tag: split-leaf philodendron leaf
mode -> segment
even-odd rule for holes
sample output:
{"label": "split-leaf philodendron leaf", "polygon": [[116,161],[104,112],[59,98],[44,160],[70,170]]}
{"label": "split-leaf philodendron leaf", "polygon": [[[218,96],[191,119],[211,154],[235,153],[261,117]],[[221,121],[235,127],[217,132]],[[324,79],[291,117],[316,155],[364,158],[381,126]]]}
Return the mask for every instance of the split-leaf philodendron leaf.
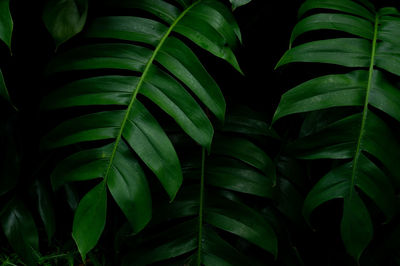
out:
{"label": "split-leaf philodendron leaf", "polygon": [[[341,233],[344,244],[349,254],[358,260],[373,237],[373,227],[371,217],[363,199],[366,195],[379,207],[389,221],[396,212],[393,183],[400,184],[400,169],[396,160],[400,155],[400,145],[391,129],[382,118],[378,110],[400,122],[400,90],[387,79],[389,74],[400,76],[400,12],[394,8],[383,8],[376,11],[368,1],[332,0],[307,0],[298,11],[300,20],[293,30],[291,41],[291,47],[278,62],[277,67],[294,62],[308,62],[334,64],[357,69],[348,73],[327,75],[313,79],[297,86],[284,94],[274,116],[273,121],[292,114],[314,111],[330,108],[350,106],[358,107],[357,112],[328,124],[309,135],[303,136],[287,147],[302,159],[342,159],[346,161],[321,178],[308,195],[305,201],[303,212],[307,220],[314,209],[326,201],[342,197],[344,204],[341,226]],[[353,35],[345,38],[336,38],[312,41],[296,45],[297,38],[306,33],[318,30],[334,30]],[[309,12],[317,10],[321,13]]]}
{"label": "split-leaf philodendron leaf", "polygon": [[[55,190],[67,182],[98,179],[96,187],[83,197],[76,211],[73,228],[73,235],[83,258],[96,244],[103,230],[105,222],[108,191],[126,216],[135,233],[141,231],[151,219],[151,197],[148,182],[142,167],[147,166],[156,176],[172,201],[182,184],[182,174],[180,161],[171,142],[147,105],[148,99],[165,112],[194,140],[206,149],[210,149],[214,129],[206,113],[197,100],[219,119],[223,121],[225,114],[225,100],[217,84],[204,67],[189,45],[175,35],[183,36],[198,46],[225,60],[240,72],[233,50],[241,37],[239,29],[230,10],[222,2],[211,0],[181,1],[176,5],[160,0],[129,1],[120,0],[111,2],[113,6],[132,10],[138,9],[149,17],[125,16],[104,16],[90,21],[83,35],[97,42],[75,47],[57,55],[48,67],[47,75],[60,74],[69,71],[81,72],[100,70],[115,70],[110,72],[98,71],[99,75],[77,79],[51,92],[42,103],[45,110],[89,106],[98,111],[87,113],[61,123],[44,138],[43,147],[49,149],[89,142],[95,146],[74,153],[59,164],[52,175],[52,183]],[[130,75],[117,75],[116,70],[131,71]],[[93,223],[94,216],[97,220]]]}

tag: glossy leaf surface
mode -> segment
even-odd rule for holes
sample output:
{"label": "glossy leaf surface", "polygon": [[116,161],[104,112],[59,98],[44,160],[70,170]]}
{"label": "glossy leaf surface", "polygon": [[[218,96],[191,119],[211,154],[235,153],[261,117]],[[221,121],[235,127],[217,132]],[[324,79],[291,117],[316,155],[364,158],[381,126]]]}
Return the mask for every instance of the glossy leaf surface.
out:
{"label": "glossy leaf surface", "polygon": [[[108,190],[129,221],[135,233],[141,231],[151,218],[151,200],[150,191],[142,167],[146,166],[153,172],[172,201],[180,188],[182,181],[181,165],[172,143],[154,116],[157,111],[154,107],[160,108],[175,121],[189,136],[203,147],[210,148],[214,130],[202,106],[210,110],[218,119],[223,120],[225,115],[225,100],[218,86],[187,43],[172,35],[179,34],[215,55],[224,59],[240,70],[232,50],[240,38],[240,33],[231,12],[224,4],[206,0],[196,1],[190,4],[185,1],[176,6],[168,1],[115,1],[115,7],[139,9],[152,14],[149,18],[130,16],[104,16],[89,22],[84,34],[93,44],[81,45],[59,54],[50,63],[47,69],[47,75],[62,75],[67,72],[96,73],[88,77],[75,79],[50,93],[42,103],[42,108],[48,110],[93,107],[92,111],[63,122],[51,131],[43,140],[43,147],[49,149],[67,146],[88,144],[90,148],[81,150],[71,155],[58,165],[52,175],[53,188],[57,188],[69,182],[97,179],[103,179],[106,196]],[[80,229],[86,223],[80,213],[83,207],[78,207],[74,224],[74,236],[83,257],[93,248],[100,236],[105,223],[104,207],[93,208],[94,215],[98,215],[101,222],[93,234],[85,236],[85,231]],[[90,201],[86,194],[79,206]],[[127,70],[123,75],[114,73]],[[149,104],[148,99],[156,105]]]}
{"label": "glossy leaf surface", "polygon": [[[347,159],[351,161],[334,168],[320,180],[309,193],[304,204],[303,213],[308,220],[313,209],[327,201],[339,198],[344,198],[344,207],[341,228],[343,242],[349,254],[358,261],[373,237],[373,227],[369,211],[358,191],[369,197],[381,210],[389,221],[396,213],[395,194],[391,184],[399,181],[399,169],[392,160],[399,157],[399,143],[391,129],[376,110],[377,109],[399,121],[399,89],[389,80],[387,72],[399,76],[397,37],[400,32],[394,25],[400,22],[397,9],[382,9],[376,12],[368,1],[352,1],[308,0],[300,7],[299,16],[304,18],[295,27],[292,34],[291,43],[299,36],[307,32],[318,30],[333,30],[353,34],[358,38],[338,38],[310,41],[289,49],[278,63],[276,67],[295,62],[308,62],[334,64],[347,67],[362,68],[346,74],[338,74],[322,76],[305,82],[290,90],[284,94],[274,116],[273,121],[292,114],[342,107],[358,107],[361,113],[350,114],[346,117],[321,126],[308,135],[303,136],[288,146],[288,151],[293,152],[300,158],[309,159]],[[310,11],[315,11],[320,9],[333,12],[308,15]],[[389,32],[394,37],[388,37]]]}
{"label": "glossy leaf surface", "polygon": [[[202,154],[202,160],[199,162],[200,153],[195,153],[190,157],[186,156],[183,165],[185,180],[195,183],[185,186],[178,194],[174,202],[168,205],[162,204],[156,208],[152,226],[156,228],[163,226],[166,221],[177,221],[173,227],[158,233],[144,234],[143,239],[124,260],[124,265],[145,265],[153,263],[165,263],[180,256],[186,258],[185,262],[196,265],[242,265],[251,262],[258,266],[257,260],[249,257],[231,244],[230,238],[244,239],[250,243],[276,256],[278,245],[275,231],[268,221],[259,211],[252,208],[239,200],[241,193],[258,197],[274,198],[276,193],[273,189],[273,183],[275,170],[270,158],[266,155],[262,149],[247,139],[239,137],[230,138],[220,134],[213,144],[210,156],[206,156],[204,148]],[[191,146],[185,148],[196,149]]]}

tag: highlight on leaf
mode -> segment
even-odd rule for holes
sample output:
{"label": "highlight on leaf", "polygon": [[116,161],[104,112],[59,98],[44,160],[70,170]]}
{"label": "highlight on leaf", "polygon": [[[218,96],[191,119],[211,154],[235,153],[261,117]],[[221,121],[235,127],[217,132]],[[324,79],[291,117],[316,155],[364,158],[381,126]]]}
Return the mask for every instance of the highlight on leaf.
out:
{"label": "highlight on leaf", "polygon": [[[63,109],[67,111],[86,107],[89,112],[65,121],[53,129],[43,140],[43,148],[50,149],[74,146],[80,149],[58,164],[52,175],[53,188],[57,188],[68,182],[99,179],[95,188],[88,192],[80,202],[74,217],[73,235],[83,258],[95,246],[103,231],[106,215],[107,189],[130,223],[134,232],[140,232],[146,225],[152,216],[150,188],[145,173],[148,169],[156,176],[169,197],[170,201],[174,199],[182,183],[182,173],[180,161],[168,136],[154,115],[161,109],[177,123],[185,133],[204,148],[210,148],[214,132],[212,124],[205,111],[205,107],[220,120],[224,120],[226,104],[220,88],[202,64],[191,47],[193,43],[228,62],[240,71],[236,58],[232,52],[240,38],[240,31],[230,10],[221,2],[209,0],[199,0],[189,4],[185,1],[178,1],[177,5],[162,0],[126,1],[112,1],[114,7],[135,11],[140,10],[142,16],[102,16],[89,21],[82,37],[92,40],[91,44],[78,45],[56,55],[47,67],[47,75],[62,75],[66,73],[89,73],[56,89],[46,96],[42,104],[44,110]],[[102,206],[98,205],[99,194],[101,190]],[[92,219],[95,215],[99,221],[93,224]],[[88,212],[94,214],[87,217]]]}
{"label": "highlight on leaf", "polygon": [[[400,122],[400,95],[399,88],[389,80],[390,75],[400,75],[398,37],[400,33],[399,28],[394,26],[400,23],[400,14],[395,8],[384,8],[376,11],[369,1],[331,0],[306,0],[299,10],[300,20],[294,28],[290,42],[292,47],[281,58],[276,67],[280,67],[290,63],[318,63],[333,64],[351,68],[351,72],[321,76],[305,82],[284,93],[273,118],[273,122],[289,115],[334,108],[353,107],[352,112],[345,117],[327,124],[289,144],[287,150],[301,158],[309,160],[324,159],[344,160],[339,166],[333,169],[320,179],[308,195],[304,204],[303,212],[308,221],[312,211],[318,206],[327,201],[338,198],[344,199],[344,207],[341,225],[342,239],[348,253],[358,261],[373,237],[372,219],[368,207],[363,200],[365,196],[371,199],[381,210],[389,221],[397,211],[394,202],[395,195],[392,184],[400,185],[400,172],[393,158],[399,158],[399,143],[390,127],[382,117],[383,113]],[[300,35],[317,30],[328,30],[353,35],[349,37],[308,41],[297,45],[296,40]]]}

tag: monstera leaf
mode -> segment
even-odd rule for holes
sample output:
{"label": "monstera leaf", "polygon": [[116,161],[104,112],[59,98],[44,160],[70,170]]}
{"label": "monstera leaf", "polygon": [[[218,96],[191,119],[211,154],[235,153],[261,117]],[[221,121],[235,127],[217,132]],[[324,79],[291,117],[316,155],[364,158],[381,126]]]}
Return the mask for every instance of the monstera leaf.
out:
{"label": "monstera leaf", "polygon": [[220,120],[224,120],[225,102],[220,89],[193,51],[194,44],[227,61],[240,71],[238,64],[232,50],[240,37],[240,31],[229,9],[219,1],[208,0],[167,2],[160,0],[121,0],[112,2],[113,7],[119,7],[142,16],[110,16],[100,17],[90,22],[84,34],[91,43],[73,48],[57,55],[48,67],[48,75],[71,71],[83,73],[79,78],[50,93],[43,102],[43,109],[75,108],[71,114],[85,106],[89,112],[61,123],[44,138],[43,146],[49,149],[89,142],[90,145],[81,145],[81,150],[73,154],[58,165],[51,178],[55,190],[67,182],[98,179],[97,185],[83,197],[76,211],[73,226],[73,236],[83,258],[96,244],[101,235],[106,223],[108,190],[136,232],[142,231],[152,216],[150,189],[143,169],[143,163],[156,175],[172,202],[181,185],[182,175],[180,162],[171,142],[153,115],[155,105],[149,105],[149,100],[175,120],[184,131],[200,145],[209,150],[213,135],[213,126],[197,99]]}
{"label": "monstera leaf", "polygon": [[[396,211],[394,197],[393,183],[400,184],[400,170],[397,161],[400,155],[400,147],[397,139],[387,123],[388,119],[383,119],[383,113],[400,122],[400,90],[390,82],[390,77],[400,75],[400,13],[394,8],[384,8],[377,10],[367,1],[334,0],[308,0],[301,7],[299,11],[300,20],[293,30],[291,41],[291,47],[278,62],[277,67],[294,62],[309,62],[333,64],[357,69],[349,73],[328,75],[310,80],[290,90],[284,94],[274,116],[273,121],[292,114],[314,111],[336,107],[352,106],[356,111],[323,125],[291,144],[288,149],[299,157],[305,159],[345,159],[343,164],[335,168],[318,181],[305,200],[303,212],[307,220],[315,208],[325,202],[337,198],[344,198],[344,206],[341,227],[342,239],[349,254],[358,260],[373,237],[372,219],[364,200],[366,195],[381,209],[389,221]],[[352,37],[317,40],[295,45],[299,36],[317,30],[333,30],[352,35]],[[316,10],[324,13],[315,13]]]}
{"label": "monstera leaf", "polygon": [[[183,171],[186,184],[172,204],[163,203],[158,205],[149,230],[144,232],[139,238],[144,240],[138,242],[124,259],[123,265],[148,265],[154,263],[163,263],[163,265],[210,265],[263,265],[256,259],[251,257],[243,251],[234,246],[235,240],[243,240],[276,257],[278,245],[275,230],[267,218],[260,211],[246,204],[242,197],[253,197],[259,199],[274,199],[277,192],[273,184],[276,177],[275,168],[272,161],[266,153],[253,142],[242,136],[230,136],[226,134],[218,134],[213,143],[210,156],[206,154],[205,147],[201,152],[199,148],[184,142],[177,146],[188,152],[183,163]],[[234,132],[235,125],[230,124],[225,131]],[[165,230],[167,224],[174,224],[169,229]],[[268,135],[268,127],[264,127],[264,133]],[[260,128],[260,123],[254,128]]]}

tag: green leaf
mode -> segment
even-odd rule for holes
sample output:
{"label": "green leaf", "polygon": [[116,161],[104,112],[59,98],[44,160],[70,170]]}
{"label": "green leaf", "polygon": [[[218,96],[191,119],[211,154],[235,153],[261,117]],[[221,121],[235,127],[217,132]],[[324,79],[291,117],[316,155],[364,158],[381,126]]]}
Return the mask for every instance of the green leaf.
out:
{"label": "green leaf", "polygon": [[[123,261],[122,265],[148,265],[152,263],[176,257],[192,251],[196,249],[196,231],[194,229],[198,219],[194,219],[174,226],[163,232],[157,235],[149,237],[150,243],[151,248],[144,248],[142,247],[125,257]],[[153,241],[157,239],[157,242]]]}
{"label": "green leaf", "polygon": [[356,38],[339,38],[335,39],[321,40],[307,43],[294,47],[286,52],[278,63],[275,68],[291,63],[298,62],[310,62],[334,64],[349,67],[368,67],[370,63],[370,59],[371,44],[368,40]]}
{"label": "green leaf", "polygon": [[114,164],[107,182],[107,186],[116,202],[126,216],[132,227],[135,233],[141,231],[151,218],[151,211],[152,209],[150,192],[146,178],[139,164],[132,155],[131,151],[125,145],[121,145],[121,147],[117,152]]}
{"label": "green leaf", "polygon": [[107,196],[106,184],[102,181],[87,193],[81,200],[74,216],[72,236],[77,245],[83,261],[85,261],[88,252],[95,247],[104,229],[106,222]]}
{"label": "green leaf", "polygon": [[230,0],[230,1],[232,5],[232,10],[234,10],[238,7],[245,5],[251,2],[253,0]]}
{"label": "green leaf", "polygon": [[265,250],[271,253],[276,257],[278,248],[277,243],[277,239],[275,233],[264,218],[263,216],[246,206],[223,198],[215,198],[207,197],[207,207],[205,211],[205,221],[216,227],[239,236],[247,240]]}
{"label": "green leaf", "polygon": [[[179,8],[169,3],[162,0],[149,0],[141,1],[121,0],[117,0],[112,3],[106,3],[106,5],[110,5],[114,7],[129,8],[135,8],[144,10],[156,16],[162,20],[169,24],[173,24],[178,18],[181,12]],[[188,7],[186,6],[185,11]]]}
{"label": "green leaf", "polygon": [[311,212],[317,207],[325,202],[339,198],[344,198],[349,195],[349,191],[354,190],[354,186],[358,187],[367,195],[371,198],[389,219],[395,214],[396,210],[394,202],[394,192],[384,173],[372,162],[363,155],[360,158],[360,165],[357,170],[357,176],[352,182],[352,164],[350,163],[345,164],[334,169],[322,178],[320,180],[309,193],[304,201],[303,214],[309,223]]}
{"label": "green leaf", "polygon": [[283,117],[292,114],[312,111],[341,106],[363,106],[365,95],[365,89],[367,85],[368,72],[359,70],[361,71],[355,71],[348,74],[336,75],[329,75],[316,78],[301,84],[283,94],[279,105],[275,112],[273,119],[274,122]]}
{"label": "green leaf", "polygon": [[[214,129],[204,109],[210,110],[220,120],[224,120],[225,110],[225,100],[217,84],[201,63],[197,56],[185,42],[191,40],[212,53],[225,59],[232,64],[234,56],[224,53],[235,46],[240,34],[237,24],[229,10],[221,3],[205,0],[196,1],[187,6],[188,1],[178,1],[185,9],[176,8],[172,3],[159,0],[127,1],[114,1],[115,7],[126,7],[129,13],[131,8],[144,10],[143,17],[126,16],[100,17],[89,24],[84,36],[91,38],[88,45],[79,45],[56,56],[49,64],[47,70],[48,75],[62,75],[66,72],[83,74],[85,78],[73,77],[67,84],[54,91],[43,100],[42,107],[47,110],[69,108],[74,115],[72,119],[62,122],[43,139],[42,147],[50,149],[78,144],[84,149],[70,155],[58,165],[52,175],[52,185],[56,189],[72,181],[80,181],[101,178],[132,226],[135,233],[143,229],[151,218],[151,199],[147,182],[139,163],[146,165],[156,176],[172,201],[180,188],[182,181],[182,172],[179,160],[174,148],[164,130],[153,116],[158,107],[170,115],[186,133],[203,147],[210,149]],[[185,23],[196,29],[206,29],[201,31],[208,40],[212,41],[210,48],[193,35],[192,31],[178,33],[186,38],[177,38],[174,32]],[[90,245],[77,242],[83,256],[95,245],[101,233],[101,230],[91,240]],[[112,75],[115,70],[127,70],[125,76]],[[78,107],[94,106],[82,115]],[[152,101],[155,105],[149,104],[143,96]],[[156,17],[161,18],[165,23],[158,22]],[[88,78],[84,73],[94,73]],[[85,231],[80,231],[83,240]],[[79,206],[75,216],[76,221],[79,210]],[[76,224],[74,231],[79,230]]]}
{"label": "green leaf", "polygon": [[342,198],[348,193],[349,179],[347,178],[351,173],[351,164],[347,164],[340,167],[336,168],[320,179],[318,183],[314,186],[307,196],[304,202],[303,210],[303,214],[309,224],[311,212],[317,207],[323,203],[333,199]]}
{"label": "green leaf", "polygon": [[43,20],[46,27],[52,36],[55,42],[57,47],[71,38],[77,34],[82,31],[86,21],[88,9],[88,0],[48,0],[44,7],[43,14]]}
{"label": "green leaf", "polygon": [[[10,0],[1,0],[0,3],[0,40],[1,40],[7,45],[10,50],[11,48],[11,43],[13,28],[13,22],[10,11],[9,6],[9,4]],[[1,93],[1,88],[0,91]]]}
{"label": "green leaf", "polygon": [[359,4],[353,1],[349,0],[308,0],[303,3],[298,12],[298,17],[302,17],[306,13],[314,9],[326,9],[338,11],[351,14],[356,15],[374,22],[374,15],[371,11]]}
{"label": "green leaf", "polygon": [[188,46],[178,39],[171,37],[169,37],[155,59],[159,63],[173,74],[192,90],[220,120],[223,120],[225,116],[225,112],[226,104],[222,94],[217,84],[201,64],[198,59]]}
{"label": "green leaf", "polygon": [[[394,160],[400,156],[400,146],[395,134],[391,128],[392,124],[380,116],[383,112],[399,121],[399,91],[385,72],[400,75],[399,69],[398,28],[394,27],[400,22],[397,9],[392,8],[375,11],[369,1],[327,0],[307,0],[300,9],[299,16],[321,9],[330,9],[333,14],[323,14],[310,15],[298,23],[292,35],[292,41],[298,36],[308,31],[326,29],[342,31],[353,34],[362,38],[345,38],[311,41],[289,49],[278,63],[277,67],[294,62],[309,62],[335,64],[347,67],[368,69],[354,71],[347,74],[328,75],[310,80],[285,93],[274,116],[273,121],[288,115],[305,112],[323,110],[334,107],[356,107],[343,112],[332,109],[331,113],[323,112],[327,117],[317,116],[307,121],[306,132],[301,132],[301,138],[288,145],[286,151],[304,159],[350,159],[350,161],[335,168],[318,181],[308,195],[304,203],[303,213],[307,221],[313,209],[327,201],[344,197],[344,208],[342,220],[342,239],[349,254],[359,262],[361,255],[373,238],[372,221],[368,210],[359,194],[359,191],[372,200],[385,215],[387,223],[396,214],[395,193],[391,183],[399,184],[400,170]],[[315,123],[311,129],[310,121]],[[367,20],[373,22],[373,28]]]}
{"label": "green leaf", "polygon": [[35,195],[37,198],[37,204],[39,213],[45,227],[46,232],[49,242],[51,242],[51,240],[54,235],[56,228],[55,214],[54,211],[53,202],[47,189],[46,188],[40,181],[36,180],[33,187]]}
{"label": "green leaf", "polygon": [[343,216],[341,224],[341,235],[344,243],[349,254],[353,256],[358,261],[363,251],[367,246],[370,241],[372,240],[373,232],[372,222],[367,209],[358,195],[354,191],[344,199],[344,207]]}
{"label": "green leaf", "polygon": [[138,100],[132,108],[123,132],[123,136],[132,148],[144,162],[156,175],[169,195],[171,200],[174,198],[182,182],[181,169],[179,160],[171,143],[167,136],[157,122],[145,108]]}
{"label": "green leaf", "polygon": [[10,202],[9,202],[1,212],[0,218],[3,231],[9,242],[12,247],[22,259],[26,263],[29,265],[36,265],[40,256],[39,251],[39,241],[37,229],[35,223],[31,214],[20,200],[14,199]]}
{"label": "green leaf", "polygon": [[[183,166],[185,180],[191,181],[189,185],[184,186],[179,192],[174,202],[167,204],[166,202],[156,203],[154,215],[150,229],[144,231],[141,238],[124,259],[124,265],[146,265],[156,262],[167,264],[170,258],[173,264],[178,257],[184,258],[185,263],[196,265],[242,265],[248,263],[252,265],[259,265],[257,259],[249,258],[233,245],[231,241],[241,241],[246,240],[255,245],[276,256],[277,250],[277,237],[274,230],[259,210],[253,209],[241,202],[240,196],[244,193],[273,199],[275,193],[272,188],[272,179],[262,173],[272,171],[266,168],[269,163],[269,158],[259,147],[244,138],[235,137],[224,138],[220,135],[215,141],[211,150],[211,154],[208,158],[203,147],[200,160],[200,153],[192,154],[185,156]],[[175,225],[165,232],[165,223]],[[251,154],[245,154],[246,147]],[[196,149],[190,146],[186,149]]]}
{"label": "green leaf", "polygon": [[72,181],[80,181],[89,180],[102,177],[105,170],[107,164],[111,156],[113,146],[110,144],[99,148],[85,150],[75,153],[68,157],[58,164],[54,171],[52,172],[51,179],[53,189],[56,190],[62,186]]}
{"label": "green leaf", "polygon": [[0,70],[0,92],[1,98],[2,96],[5,100],[10,101],[10,97],[5,83],[3,75],[1,69]]}
{"label": "green leaf", "polygon": [[204,241],[203,248],[204,250],[202,258],[204,265],[245,265],[249,263],[249,259],[250,258],[246,257],[217,234],[213,229],[205,228],[203,236],[204,236]]}
{"label": "green leaf", "polygon": [[275,168],[271,159],[262,149],[253,143],[243,138],[227,137],[216,137],[212,149],[212,153],[217,154],[224,155],[238,159],[245,163],[258,169],[268,177],[272,179],[272,180],[276,180]]}
{"label": "green leaf", "polygon": [[[316,78],[301,84],[282,95],[280,103],[274,115],[273,122],[283,117],[292,114],[320,110],[333,107],[348,106],[362,106],[365,96],[369,72],[362,70],[358,70],[345,74],[328,75]],[[378,70],[374,70],[371,82],[371,88],[368,100],[370,104],[388,114],[400,122],[400,105],[398,105],[400,94],[399,90],[392,84],[388,81],[383,72]]]}
{"label": "green leaf", "polygon": [[17,111],[18,110],[13,104],[10,97],[7,87],[5,83],[4,77],[2,72],[0,68],[0,96],[8,102],[9,102],[12,107]]}
{"label": "green leaf", "polygon": [[352,34],[361,37],[372,40],[374,33],[374,26],[371,22],[361,18],[350,15],[342,14],[319,13],[305,18],[298,23],[296,25],[292,32],[290,43],[291,45],[296,38],[303,34],[311,31],[320,30],[335,30],[344,32]]}
{"label": "green leaf", "polygon": [[[206,182],[211,185],[243,193],[246,193],[268,198],[272,198],[274,193],[273,188],[274,176],[267,176],[251,167],[236,160],[222,160],[218,159],[214,159],[207,165],[206,170],[207,178]],[[274,171],[273,167],[269,169],[270,173]]]}

